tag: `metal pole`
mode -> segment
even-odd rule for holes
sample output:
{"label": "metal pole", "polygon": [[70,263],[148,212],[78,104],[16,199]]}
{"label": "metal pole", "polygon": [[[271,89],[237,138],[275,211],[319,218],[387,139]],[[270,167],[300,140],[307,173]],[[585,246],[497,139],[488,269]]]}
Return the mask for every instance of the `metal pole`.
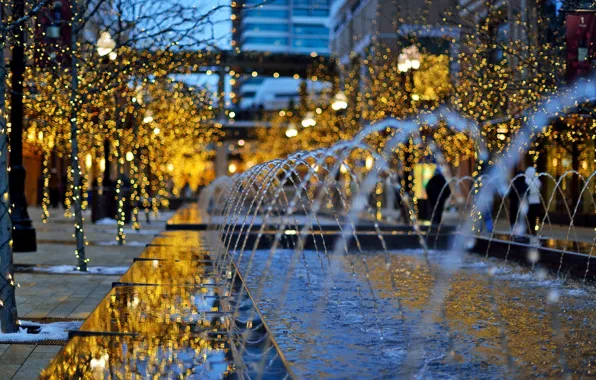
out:
{"label": "metal pole", "polygon": [[[31,252],[36,251],[36,233],[27,210],[27,202],[25,194],[25,185],[26,173],[23,163],[23,144],[22,139],[24,128],[23,91],[23,84],[25,65],[25,55],[24,51],[25,37],[25,27],[18,27],[15,32],[15,43],[13,47],[11,64],[12,80],[11,106],[10,119],[11,123],[10,156],[9,188],[12,205],[11,217],[13,226],[13,252]],[[14,0],[13,5],[13,17],[18,20],[24,16],[24,0]]]}

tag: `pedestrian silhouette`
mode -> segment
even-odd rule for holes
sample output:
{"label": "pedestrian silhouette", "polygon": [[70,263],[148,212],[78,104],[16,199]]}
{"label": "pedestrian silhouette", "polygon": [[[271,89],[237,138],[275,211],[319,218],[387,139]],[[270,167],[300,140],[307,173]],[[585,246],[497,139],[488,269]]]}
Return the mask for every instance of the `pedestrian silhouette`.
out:
{"label": "pedestrian silhouette", "polygon": [[438,165],[433,176],[428,182],[426,186],[426,191],[432,212],[432,218],[431,223],[437,225],[441,223],[445,203],[451,194],[450,189],[444,176],[441,171]]}

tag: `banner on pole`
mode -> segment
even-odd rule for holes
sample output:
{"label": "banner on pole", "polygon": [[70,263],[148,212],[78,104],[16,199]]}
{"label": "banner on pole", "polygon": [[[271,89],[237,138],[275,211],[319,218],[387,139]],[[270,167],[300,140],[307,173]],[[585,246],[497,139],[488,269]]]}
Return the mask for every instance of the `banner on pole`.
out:
{"label": "banner on pole", "polygon": [[569,12],[566,17],[566,37],[567,55],[566,53],[567,80],[570,81],[589,73],[596,63],[595,57],[596,55],[596,13],[592,12]]}

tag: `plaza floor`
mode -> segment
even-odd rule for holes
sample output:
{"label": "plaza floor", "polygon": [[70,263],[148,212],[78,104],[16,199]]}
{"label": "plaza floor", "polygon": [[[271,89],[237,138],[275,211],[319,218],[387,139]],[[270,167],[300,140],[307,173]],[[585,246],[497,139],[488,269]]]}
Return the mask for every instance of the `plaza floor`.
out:
{"label": "plaza floor", "polygon": [[[72,220],[63,216],[63,210],[51,210],[52,214],[48,224],[41,223],[41,209],[30,207],[29,212],[36,228],[38,247],[37,252],[25,253],[15,253],[14,258],[16,268],[15,279],[20,286],[17,290],[17,304],[19,316],[22,320],[42,318],[51,318],[57,320],[84,320],[95,308],[110,290],[112,282],[118,281],[124,271],[143,250],[145,245],[164,229],[166,221],[171,217],[173,213],[161,213],[158,218],[149,224],[143,223],[143,228],[139,232],[131,230],[128,225],[125,229],[128,244],[121,246],[115,245],[116,225],[85,223],[85,232],[89,245],[86,249],[90,267],[99,266],[118,270],[120,274],[108,275],[98,274],[70,275],[34,272],[32,267],[43,266],[76,265]],[[32,379],[37,378],[41,370],[46,367],[62,346],[26,344],[0,344],[0,379]],[[594,228],[577,228],[575,236],[579,241],[594,242]],[[568,226],[554,226],[545,230],[544,235],[556,238],[566,238]],[[496,226],[497,230],[509,230],[504,222]]]}
{"label": "plaza floor", "polygon": [[[76,265],[74,250],[73,225],[71,219],[64,217],[62,209],[52,210],[49,223],[41,223],[41,210],[37,208],[30,208],[29,213],[36,229],[38,245],[37,252],[14,254],[16,282],[20,285],[16,292],[18,315],[23,320],[40,318],[71,319],[84,320],[94,309],[111,288],[111,284],[119,279],[122,275],[84,274],[58,274],[34,272],[31,266],[41,266]],[[86,223],[84,227],[89,246],[85,250],[90,261],[89,266],[100,266],[122,271],[143,251],[145,244],[151,241],[155,235],[164,229],[165,223],[172,213],[162,213],[148,224],[144,223],[141,232],[132,231],[129,227],[125,228],[127,245],[121,246],[115,245],[116,226]],[[0,344],[0,380],[9,379],[36,379],[62,346],[26,344]]]}

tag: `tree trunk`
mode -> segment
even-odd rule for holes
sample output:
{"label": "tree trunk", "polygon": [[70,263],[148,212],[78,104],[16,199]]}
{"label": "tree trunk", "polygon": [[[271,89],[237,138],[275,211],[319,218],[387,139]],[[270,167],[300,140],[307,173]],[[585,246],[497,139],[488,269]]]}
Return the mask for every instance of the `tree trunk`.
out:
{"label": "tree trunk", "polygon": [[80,168],[78,156],[79,152],[78,143],[78,110],[79,106],[78,87],[78,72],[76,55],[77,51],[77,36],[78,20],[79,14],[73,9],[72,26],[71,57],[71,73],[72,77],[71,84],[71,95],[70,99],[71,107],[71,164],[73,179],[73,192],[72,201],[74,210],[75,224],[76,249],[75,253],[78,260],[78,270],[83,271],[87,271],[87,261],[85,251],[85,240],[83,227],[82,204],[82,185]]}
{"label": "tree trunk", "polygon": [[8,167],[8,137],[6,127],[6,101],[5,97],[6,93],[6,82],[7,76],[4,53],[5,41],[5,34],[3,30],[0,34],[0,199],[0,316],[0,330],[4,333],[11,333],[18,332],[16,303],[15,294],[12,243],[12,225],[9,211],[10,207]]}
{"label": "tree trunk", "polygon": [[[117,207],[116,217],[117,221],[117,235],[116,239],[119,245],[125,244],[126,237],[124,231],[125,217],[126,217],[124,204],[127,201],[123,193],[125,189],[124,188],[123,178],[124,174],[124,160],[123,156],[124,152],[122,148],[122,133],[118,123],[116,123],[117,129],[116,133],[117,139],[117,181],[116,185]],[[117,112],[117,120],[121,119],[119,114]]]}

